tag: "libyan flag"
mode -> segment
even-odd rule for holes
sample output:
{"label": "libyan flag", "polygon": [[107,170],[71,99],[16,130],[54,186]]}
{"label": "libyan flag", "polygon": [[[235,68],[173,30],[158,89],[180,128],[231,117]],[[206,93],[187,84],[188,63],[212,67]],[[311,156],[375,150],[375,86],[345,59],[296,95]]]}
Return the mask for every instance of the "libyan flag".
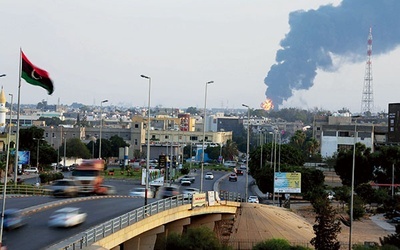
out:
{"label": "libyan flag", "polygon": [[53,83],[49,77],[49,76],[48,72],[37,67],[31,63],[22,51],[21,50],[22,61],[22,65],[21,78],[22,78],[27,82],[33,85],[39,86],[47,90],[49,95],[53,94],[54,88]]}

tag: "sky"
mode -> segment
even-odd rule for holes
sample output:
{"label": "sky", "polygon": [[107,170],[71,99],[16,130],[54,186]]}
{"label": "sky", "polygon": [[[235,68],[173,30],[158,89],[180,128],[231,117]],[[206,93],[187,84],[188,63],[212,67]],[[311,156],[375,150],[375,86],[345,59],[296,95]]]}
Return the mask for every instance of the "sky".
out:
{"label": "sky", "polygon": [[[347,108],[354,112],[360,112],[365,71],[367,43],[369,26],[373,26],[373,50],[372,55],[374,112],[387,111],[389,103],[400,102],[397,72],[400,53],[396,41],[384,46],[381,38],[375,35],[374,31],[387,39],[373,17],[360,22],[335,17],[339,20],[345,20],[343,27],[315,25],[323,22],[310,18],[315,16],[333,20],[330,14],[347,10],[341,0],[120,0],[116,1],[106,0],[3,0],[0,4],[0,74],[7,74],[0,81],[6,93],[14,94],[14,104],[18,94],[20,47],[33,64],[49,72],[54,84],[54,93],[48,96],[46,90],[21,81],[21,103],[34,104],[45,100],[50,104],[71,104],[75,102],[90,105],[99,105],[102,100],[109,100],[102,106],[111,105],[130,107],[144,107],[148,106],[149,81],[139,75],[151,76],[150,100],[152,107],[180,108],[197,107],[237,109],[245,104],[254,109],[258,109],[267,96],[273,100],[278,108],[324,109],[332,111]],[[290,57],[281,57],[292,52],[300,57],[304,51],[312,51],[312,57],[315,51],[322,51],[322,59],[306,58],[305,62],[316,60],[315,69],[304,69],[315,74],[306,86],[298,82],[284,90],[288,93],[284,98],[278,97],[277,90],[284,87],[280,79],[267,77],[274,65],[283,66],[282,62],[290,62]],[[303,62],[294,61],[292,68],[282,67],[274,74],[279,76],[294,73],[302,77]],[[319,34],[318,30],[332,31],[332,36],[338,37],[335,49],[322,42],[329,32]],[[350,9],[362,0],[343,0]],[[398,25],[383,28],[386,32],[392,28],[398,29]],[[205,93],[207,81],[215,81],[207,86],[207,99]],[[350,52],[337,50],[337,48],[349,48]],[[357,36],[352,37],[353,29],[358,31]],[[356,14],[343,11],[352,17]],[[362,9],[354,12],[370,11]],[[374,48],[380,53],[374,54]]]}

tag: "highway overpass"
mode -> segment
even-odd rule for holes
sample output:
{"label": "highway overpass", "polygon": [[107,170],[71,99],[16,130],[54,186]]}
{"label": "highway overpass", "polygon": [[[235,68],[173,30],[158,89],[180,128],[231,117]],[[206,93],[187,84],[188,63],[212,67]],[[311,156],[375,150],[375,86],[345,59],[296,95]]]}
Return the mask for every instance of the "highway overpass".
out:
{"label": "highway overpass", "polygon": [[174,232],[182,233],[185,227],[207,226],[214,230],[216,222],[233,220],[237,210],[240,205],[240,198],[235,193],[231,193],[220,199],[216,193],[212,191],[207,193],[207,199],[205,193],[193,197],[193,199],[185,200],[182,195],[158,201],[136,209],[119,217],[104,223],[53,246],[47,249],[110,249],[114,250],[125,249],[154,249],[156,242],[169,234],[169,233]]}

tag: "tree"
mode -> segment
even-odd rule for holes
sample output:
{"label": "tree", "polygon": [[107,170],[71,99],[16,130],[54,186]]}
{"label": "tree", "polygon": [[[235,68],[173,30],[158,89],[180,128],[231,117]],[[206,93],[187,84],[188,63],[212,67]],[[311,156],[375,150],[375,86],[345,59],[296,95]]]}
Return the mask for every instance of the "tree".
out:
{"label": "tree", "polygon": [[239,152],[237,146],[237,144],[231,140],[228,140],[226,144],[223,146],[222,151],[222,155],[225,160],[235,160],[237,157]]}
{"label": "tree", "polygon": [[198,227],[194,228],[190,228],[185,232],[181,235],[174,233],[171,234],[166,238],[165,247],[166,250],[171,250],[202,249],[213,249],[217,250],[219,249],[223,249],[218,239],[213,231],[207,227]]}
{"label": "tree", "polygon": [[261,242],[257,243],[252,249],[253,250],[305,250],[310,249],[310,248],[299,246],[291,246],[289,242],[285,239],[271,239]]}
{"label": "tree", "polygon": [[316,236],[312,239],[310,243],[314,246],[316,250],[340,250],[340,243],[337,239],[337,235],[341,232],[340,222],[336,218],[336,212],[330,204],[330,201],[326,197],[326,195],[322,195],[315,199],[312,203],[314,210],[317,214],[316,219],[316,223],[313,227]]}
{"label": "tree", "polygon": [[221,150],[221,147],[220,146],[214,147],[209,146],[205,149],[205,153],[207,153],[208,157],[213,160],[218,160]]}
{"label": "tree", "polygon": [[389,235],[382,238],[380,238],[380,241],[381,245],[385,246],[386,245],[400,246],[400,224],[399,224],[395,226],[396,232],[397,233]]}
{"label": "tree", "polygon": [[[20,129],[20,134],[19,142],[20,140],[19,149],[21,151],[31,151],[30,157],[31,157],[30,161],[36,164],[37,160],[37,156],[38,144],[37,140],[33,139],[42,139],[44,134],[44,130],[37,127],[33,126],[25,129]],[[57,151],[53,148],[44,140],[39,140],[39,167],[43,164],[47,165],[57,161]]]}
{"label": "tree", "polygon": [[[373,179],[373,175],[374,167],[370,159],[370,153],[371,149],[360,143],[356,143],[355,158],[355,166],[354,170],[355,174],[354,176],[355,186],[361,183],[366,183]],[[352,178],[353,158],[353,149],[348,149],[344,150],[340,150],[337,156],[335,167],[335,172],[339,175],[341,179],[343,184],[350,186]]]}
{"label": "tree", "polygon": [[[91,158],[91,153],[84,143],[78,138],[71,138],[66,141],[66,157],[77,158],[82,158],[86,159]],[[64,145],[63,143],[60,147],[60,152],[64,152]]]}
{"label": "tree", "polygon": [[190,114],[195,115],[200,113],[196,107],[188,107],[186,110],[186,112]]}
{"label": "tree", "polygon": [[119,156],[119,149],[122,148],[129,147],[129,143],[128,145],[123,138],[116,135],[112,135],[109,140],[111,144],[111,150],[112,156]]}
{"label": "tree", "polygon": [[290,143],[292,144],[299,148],[303,148],[304,144],[304,143],[306,140],[306,135],[303,131],[299,130],[298,129],[292,137],[291,136]]}

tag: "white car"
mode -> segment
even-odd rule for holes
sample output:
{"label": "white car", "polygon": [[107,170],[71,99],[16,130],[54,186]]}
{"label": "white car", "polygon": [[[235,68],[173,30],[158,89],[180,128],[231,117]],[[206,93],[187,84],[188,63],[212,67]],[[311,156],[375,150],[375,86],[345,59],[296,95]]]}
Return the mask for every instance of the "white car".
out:
{"label": "white car", "polygon": [[26,169],[23,171],[26,173],[38,173],[38,168],[36,167],[31,167]]}
{"label": "white car", "polygon": [[259,200],[257,196],[249,196],[248,201],[250,203],[259,203]]}
{"label": "white car", "polygon": [[66,207],[55,211],[50,217],[48,222],[48,226],[51,227],[72,227],[78,225],[82,223],[86,220],[87,214],[81,211],[81,209],[76,207]]}
{"label": "white car", "polygon": [[[145,187],[137,187],[133,189],[132,189],[129,194],[130,196],[135,197],[143,197],[144,199],[145,195]],[[148,198],[154,198],[154,194],[153,190],[149,188],[148,191]]]}
{"label": "white car", "polygon": [[184,199],[188,199],[194,194],[195,194],[199,193],[199,189],[195,188],[187,188],[183,190],[182,193]]}
{"label": "white car", "polygon": [[207,172],[204,177],[206,180],[213,180],[214,178],[214,176],[212,172]]}

